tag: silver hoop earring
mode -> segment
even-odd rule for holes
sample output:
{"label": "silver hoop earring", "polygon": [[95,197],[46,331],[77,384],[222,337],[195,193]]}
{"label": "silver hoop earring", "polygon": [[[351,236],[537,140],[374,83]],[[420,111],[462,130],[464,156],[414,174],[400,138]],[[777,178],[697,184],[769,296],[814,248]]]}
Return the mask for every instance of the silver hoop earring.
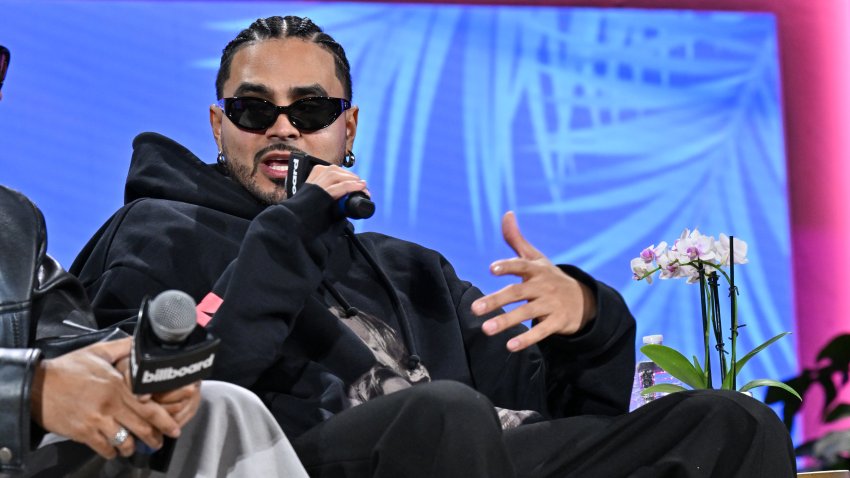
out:
{"label": "silver hoop earring", "polygon": [[216,160],[219,165],[224,166],[226,165],[226,160],[222,151],[219,151],[218,155]]}
{"label": "silver hoop earring", "polygon": [[355,163],[356,159],[354,154],[352,151],[348,151],[343,158],[342,165],[347,168],[351,168]]}

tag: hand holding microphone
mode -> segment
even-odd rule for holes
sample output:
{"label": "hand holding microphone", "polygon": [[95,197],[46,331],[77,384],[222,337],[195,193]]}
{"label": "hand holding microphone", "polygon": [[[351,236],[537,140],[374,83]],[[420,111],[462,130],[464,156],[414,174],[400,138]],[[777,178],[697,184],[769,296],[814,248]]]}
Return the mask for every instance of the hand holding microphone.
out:
{"label": "hand holding microphone", "polygon": [[[305,182],[311,182],[321,187],[337,201],[337,208],[340,216],[356,219],[363,219],[371,217],[374,213],[376,207],[367,194],[365,182],[354,174],[320,159],[301,152],[292,152],[289,160],[286,187],[288,197],[292,197]],[[315,172],[314,166],[320,166]]]}
{"label": "hand holding microphone", "polygon": [[[159,294],[151,301],[144,300],[140,309],[130,360],[130,379],[133,392],[140,395],[153,394],[153,400],[163,406],[182,427],[197,411],[200,396],[198,389],[200,381],[210,375],[219,340],[214,338],[204,329],[196,324],[195,302],[188,294],[175,290],[169,290]],[[166,471],[175,445],[175,439],[165,438],[162,447],[156,451],[140,443],[131,461],[138,466],[148,467],[156,471]]]}
{"label": "hand holding microphone", "polygon": [[[36,369],[32,387],[31,406],[33,419],[47,430],[85,444],[105,458],[110,459],[117,455],[128,456],[132,454],[136,443],[145,442],[154,447],[161,446],[163,434],[172,434],[180,428],[179,421],[163,406],[152,401],[140,401],[131,393],[119,364],[128,359],[132,346],[132,339],[128,338],[96,343],[57,357],[42,360]],[[136,440],[129,438],[130,432]]]}

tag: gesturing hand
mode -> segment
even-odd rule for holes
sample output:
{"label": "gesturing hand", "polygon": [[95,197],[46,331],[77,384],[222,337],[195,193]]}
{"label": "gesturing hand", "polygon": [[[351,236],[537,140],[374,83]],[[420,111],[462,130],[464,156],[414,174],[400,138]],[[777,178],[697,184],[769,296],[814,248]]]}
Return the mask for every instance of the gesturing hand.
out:
{"label": "gesturing hand", "polygon": [[526,301],[523,305],[485,321],[482,325],[483,332],[488,335],[494,335],[530,319],[536,319],[534,326],[528,331],[515,337],[508,341],[507,348],[512,351],[519,351],[553,334],[571,335],[582,329],[596,314],[595,296],[586,286],[566,274],[526,240],[519,230],[514,213],[509,211],[503,216],[502,231],[505,240],[519,257],[499,260],[491,264],[490,269],[495,276],[514,275],[522,278],[522,282],[509,285],[498,291],[480,298],[471,304],[473,313],[480,316],[515,302]]}
{"label": "gesturing hand", "polygon": [[47,430],[85,444],[105,458],[114,458],[119,451],[123,456],[130,456],[134,450],[133,437],[128,437],[116,448],[110,441],[122,426],[152,448],[160,448],[163,434],[174,437],[178,436],[180,425],[163,406],[151,400],[140,400],[132,393],[123,376],[115,366],[118,361],[128,356],[132,343],[131,337],[109,342],[97,343],[56,358],[41,361],[35,373],[31,395],[32,413],[34,420]]}

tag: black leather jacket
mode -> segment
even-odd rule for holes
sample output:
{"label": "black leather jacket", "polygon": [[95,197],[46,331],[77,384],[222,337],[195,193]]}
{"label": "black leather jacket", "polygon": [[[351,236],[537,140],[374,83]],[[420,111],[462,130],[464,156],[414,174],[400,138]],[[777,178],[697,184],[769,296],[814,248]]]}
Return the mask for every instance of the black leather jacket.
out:
{"label": "black leather jacket", "polygon": [[47,237],[43,216],[33,203],[20,193],[0,186],[0,472],[20,472],[25,455],[42,432],[30,420],[30,390],[35,369],[41,356],[41,351],[34,346],[36,339],[79,333],[84,329],[96,327],[85,293],[75,278],[62,269],[56,261],[46,254]]}

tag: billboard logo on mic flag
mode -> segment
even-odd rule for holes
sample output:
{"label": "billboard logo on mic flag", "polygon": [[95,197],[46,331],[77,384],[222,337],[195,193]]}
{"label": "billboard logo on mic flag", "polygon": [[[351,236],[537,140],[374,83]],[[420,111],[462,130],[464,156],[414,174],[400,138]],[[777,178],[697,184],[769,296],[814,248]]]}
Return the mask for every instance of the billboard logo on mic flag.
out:
{"label": "billboard logo on mic flag", "polygon": [[300,187],[306,180],[315,164],[319,164],[327,166],[331,164],[322,160],[298,151],[291,151],[288,166],[288,171],[286,179],[286,193],[289,198],[296,194]]}
{"label": "billboard logo on mic flag", "polygon": [[144,299],[139,314],[139,318],[134,337],[134,345],[130,356],[133,393],[139,394],[155,393],[170,391],[206,378],[211,374],[215,355],[220,342],[202,327],[197,324],[197,314],[194,300],[182,291],[170,290],[161,293],[152,300]]}
{"label": "billboard logo on mic flag", "polygon": [[147,370],[143,371],[142,382],[143,384],[155,382],[160,382],[186,376],[186,375],[195,374],[201,371],[212,367],[215,355],[211,354],[208,358],[187,366],[183,366],[178,369],[171,367],[157,369],[154,373]]}
{"label": "billboard logo on mic flag", "polygon": [[298,180],[298,171],[300,160],[298,156],[292,155],[290,161],[290,169],[292,176],[291,181],[288,182],[291,184],[291,193],[288,195],[291,196],[295,194],[299,185]]}
{"label": "billboard logo on mic flag", "polygon": [[[286,191],[288,199],[292,197],[306,180],[315,165],[331,166],[331,163],[299,151],[291,151],[290,156],[286,181]],[[359,191],[355,191],[342,197],[337,200],[338,213],[343,217],[354,219],[365,219],[371,217],[375,210],[375,205],[367,195]]]}

